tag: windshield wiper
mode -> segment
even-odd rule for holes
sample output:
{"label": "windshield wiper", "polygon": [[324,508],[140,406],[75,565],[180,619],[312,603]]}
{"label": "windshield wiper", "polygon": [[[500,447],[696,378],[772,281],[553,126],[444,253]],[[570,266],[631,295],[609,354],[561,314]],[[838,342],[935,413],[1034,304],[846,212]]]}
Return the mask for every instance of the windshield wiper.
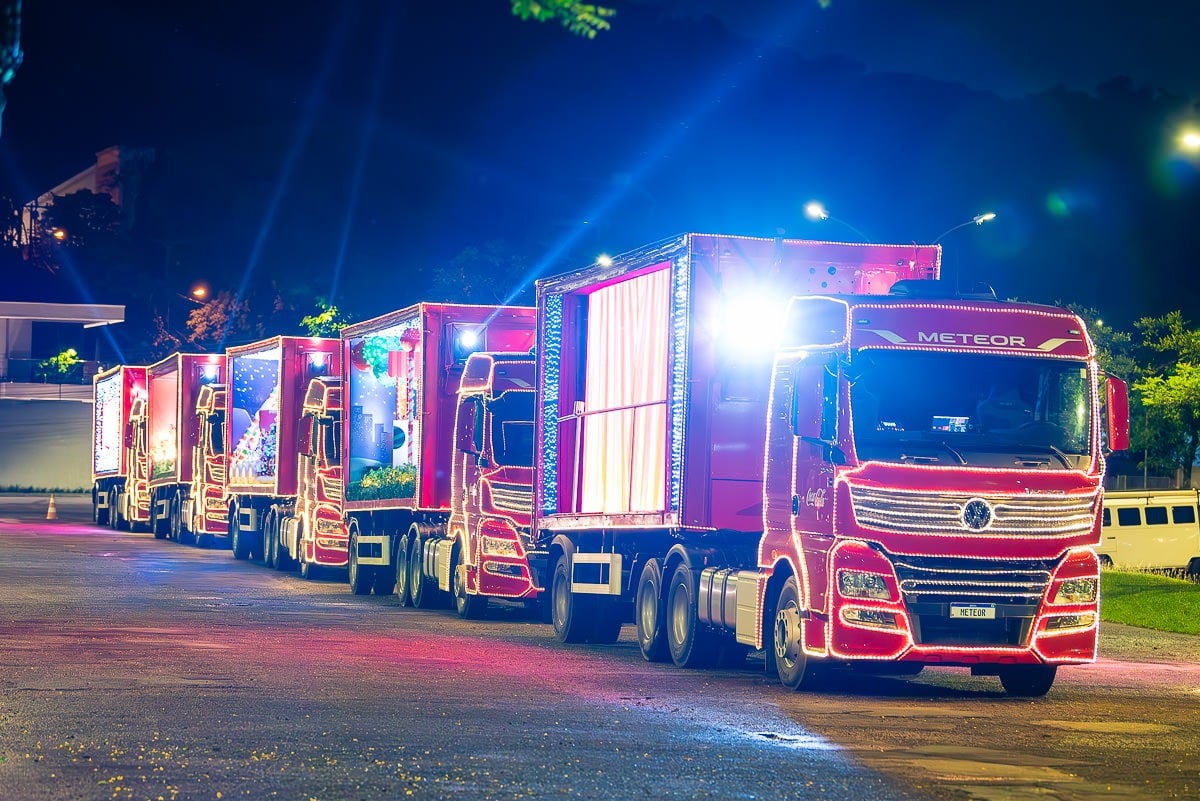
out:
{"label": "windshield wiper", "polygon": [[[921,440],[917,441],[909,440],[901,440],[901,445],[913,445],[933,447],[943,450],[948,453],[956,459],[960,465],[965,465],[969,463],[960,452],[943,441],[931,441]],[[937,457],[925,456],[919,456],[903,453],[901,455],[901,461],[912,461],[912,462],[933,460],[937,461]]]}
{"label": "windshield wiper", "polygon": [[1059,460],[1066,469],[1072,469],[1073,466],[1067,454],[1054,445],[1049,443],[1043,443],[1039,444],[1031,443],[1016,443],[1012,446],[1014,450],[1036,450],[1041,449],[1045,452],[1049,452]]}

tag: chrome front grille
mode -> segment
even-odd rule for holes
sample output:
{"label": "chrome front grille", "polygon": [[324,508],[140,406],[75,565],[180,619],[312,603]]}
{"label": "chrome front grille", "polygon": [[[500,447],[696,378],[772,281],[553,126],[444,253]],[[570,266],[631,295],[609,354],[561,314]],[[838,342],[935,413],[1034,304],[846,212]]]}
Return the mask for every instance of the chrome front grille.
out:
{"label": "chrome front grille", "polygon": [[[918,645],[938,645],[964,647],[1026,647],[1031,635],[1033,621],[1051,578],[1056,562],[1052,560],[1019,560],[897,556],[893,560],[904,604],[911,616],[914,640]],[[952,607],[960,605],[992,607],[991,618],[980,620],[951,617]]]}
{"label": "chrome front grille", "polygon": [[1003,560],[948,557],[922,557],[898,556],[893,558],[901,592],[906,603],[956,603],[1039,604],[1050,579],[1054,565],[1052,560]]}
{"label": "chrome front grille", "polygon": [[[859,486],[850,486],[854,516],[861,526],[881,531],[903,533],[956,534],[991,536],[1071,536],[1090,533],[1095,517],[1096,494],[1092,493],[1081,495],[1023,494],[1019,495],[947,493],[910,491]],[[988,508],[989,518],[984,526],[966,512],[968,505],[978,508],[980,500]]]}
{"label": "chrome front grille", "polygon": [[321,475],[319,478],[323,493],[330,503],[340,503],[343,497],[341,484],[340,481],[330,477]]}
{"label": "chrome front grille", "polygon": [[490,483],[490,492],[493,505],[499,510],[517,514],[530,515],[532,511],[533,500],[532,487],[526,485],[503,483]]}

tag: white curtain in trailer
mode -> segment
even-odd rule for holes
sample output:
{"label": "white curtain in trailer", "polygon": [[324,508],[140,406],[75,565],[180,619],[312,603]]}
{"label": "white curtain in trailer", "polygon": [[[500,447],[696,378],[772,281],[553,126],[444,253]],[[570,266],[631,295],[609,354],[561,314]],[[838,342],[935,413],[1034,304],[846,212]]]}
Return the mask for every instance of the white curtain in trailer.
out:
{"label": "white curtain in trailer", "polygon": [[594,513],[653,512],[665,510],[667,397],[670,302],[670,270],[663,269],[594,291],[588,298],[580,511]]}

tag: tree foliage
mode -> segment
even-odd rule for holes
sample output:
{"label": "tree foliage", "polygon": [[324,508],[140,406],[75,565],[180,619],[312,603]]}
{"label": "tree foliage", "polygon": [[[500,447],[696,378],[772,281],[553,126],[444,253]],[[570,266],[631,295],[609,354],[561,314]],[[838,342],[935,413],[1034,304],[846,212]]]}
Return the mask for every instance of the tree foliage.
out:
{"label": "tree foliage", "polygon": [[1144,444],[1147,455],[1155,432],[1174,434],[1167,441],[1154,443],[1161,449],[1156,455],[1162,461],[1164,456],[1173,457],[1174,466],[1182,470],[1184,486],[1190,486],[1193,465],[1200,450],[1200,329],[1191,328],[1180,311],[1173,311],[1160,317],[1145,317],[1135,323],[1142,345],[1150,357],[1141,369],[1141,377],[1132,384],[1144,413],[1141,427],[1147,437]]}
{"label": "tree foliage", "polygon": [[340,331],[352,322],[348,315],[339,310],[338,306],[331,304],[323,298],[318,298],[315,305],[319,310],[316,314],[308,315],[301,318],[300,325],[307,335],[313,337],[337,337]]}
{"label": "tree foliage", "polygon": [[531,271],[525,258],[510,248],[504,241],[490,241],[479,247],[467,247],[446,264],[435,269],[431,288],[433,299],[449,302],[501,304],[515,304],[531,293],[530,279]]}
{"label": "tree foliage", "polygon": [[512,13],[524,20],[532,19],[540,22],[558,21],[573,34],[592,39],[600,32],[611,28],[608,20],[616,14],[615,9],[588,3],[573,2],[575,0],[511,0]]}

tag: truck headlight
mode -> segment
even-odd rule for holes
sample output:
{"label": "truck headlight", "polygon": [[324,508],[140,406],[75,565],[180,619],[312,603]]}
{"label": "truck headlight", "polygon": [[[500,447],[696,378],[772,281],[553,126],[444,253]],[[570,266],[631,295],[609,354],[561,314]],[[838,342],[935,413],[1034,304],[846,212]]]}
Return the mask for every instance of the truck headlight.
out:
{"label": "truck headlight", "polygon": [[1080,603],[1090,603],[1095,602],[1097,595],[1097,580],[1093,577],[1063,580],[1059,585],[1052,602],[1057,604]]}
{"label": "truck headlight", "polygon": [[883,576],[879,574],[848,570],[841,570],[838,575],[838,584],[840,593],[845,597],[858,598],[866,598],[880,600],[892,600],[892,595]]}

